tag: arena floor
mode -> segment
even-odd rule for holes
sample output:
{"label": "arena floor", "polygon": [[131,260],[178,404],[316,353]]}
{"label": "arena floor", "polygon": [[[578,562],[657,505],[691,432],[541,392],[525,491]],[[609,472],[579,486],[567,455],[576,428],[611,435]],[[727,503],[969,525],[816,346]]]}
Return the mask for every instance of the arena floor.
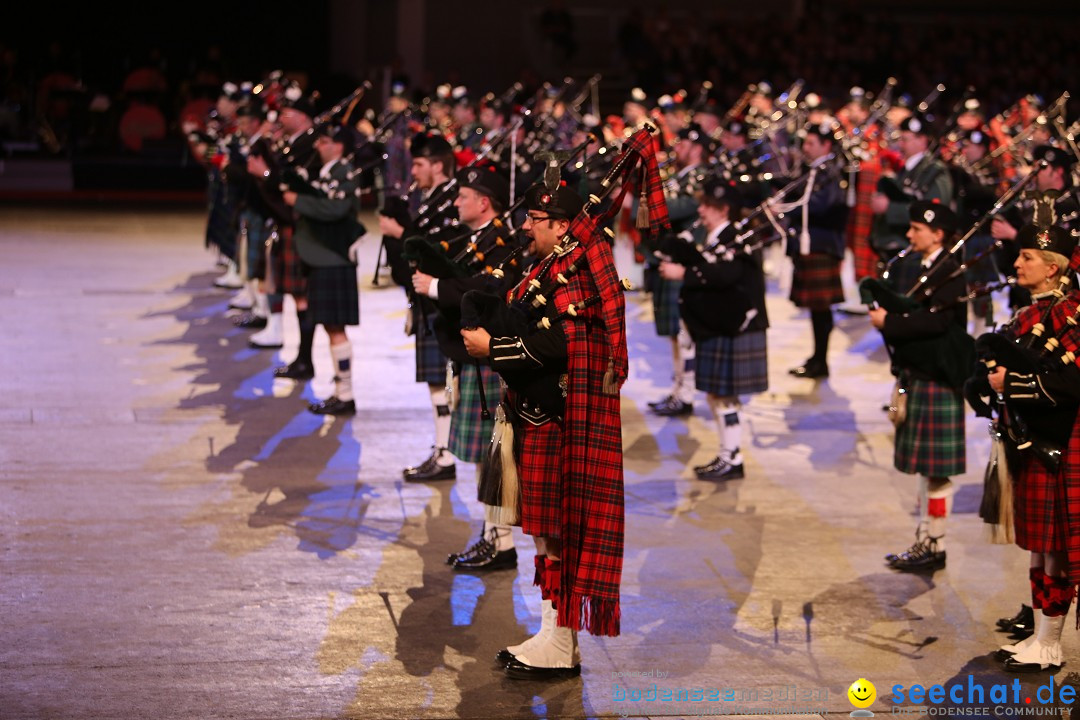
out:
{"label": "arena floor", "polygon": [[621,637],[582,637],[582,679],[545,685],[507,680],[493,663],[495,651],[528,635],[539,623],[539,598],[532,588],[532,542],[518,534],[519,571],[476,576],[454,574],[443,559],[469,543],[480,525],[472,467],[460,464],[457,482],[403,484],[400,469],[427,456],[432,430],[427,390],[413,381],[412,341],[402,333],[405,303],[400,288],[370,288],[377,240],[366,240],[360,269],[362,325],[352,330],[358,413],[352,420],[310,415],[305,402],[330,394],[332,372],[323,331],[316,338],[317,377],[310,387],[272,379],[271,368],[294,355],[298,330],[293,316],[282,352],[253,351],[225,316],[229,293],[213,289],[213,257],[202,248],[204,214],[196,210],[133,211],[4,208],[0,221],[0,718],[489,718],[680,717],[779,713],[848,714],[847,686],[862,677],[877,685],[876,713],[894,714],[893,686],[1009,683],[1008,708],[992,702],[930,705],[933,712],[998,716],[1062,709],[1042,704],[1046,683],[1080,685],[1076,635],[1066,632],[1066,666],[1056,674],[1014,678],[999,671],[990,654],[1003,640],[993,622],[1028,601],[1026,555],[1016,547],[990,545],[977,514],[988,444],[985,422],[968,415],[968,473],[959,479],[948,539],[949,567],[931,576],[895,574],[881,557],[911,544],[916,480],[892,470],[892,428],[881,409],[891,386],[884,348],[865,317],[837,316],[829,380],[815,383],[786,374],[809,354],[810,323],[772,282],[769,301],[770,389],[747,405],[747,479],[721,484],[697,481],[690,469],[715,455],[715,434],[702,397],[689,420],[652,417],[645,404],[667,393],[670,350],[652,331],[650,303],[638,292],[628,300],[631,375],[623,394],[627,527]]}

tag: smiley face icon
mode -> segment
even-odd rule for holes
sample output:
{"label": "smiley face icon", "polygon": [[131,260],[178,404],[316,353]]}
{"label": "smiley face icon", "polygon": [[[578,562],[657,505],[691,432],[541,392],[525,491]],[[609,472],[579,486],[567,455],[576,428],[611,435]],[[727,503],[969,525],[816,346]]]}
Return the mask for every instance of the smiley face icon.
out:
{"label": "smiley face icon", "polygon": [[848,690],[848,697],[851,704],[857,708],[863,709],[867,708],[873,704],[876,698],[876,689],[874,685],[863,677],[851,684]]}

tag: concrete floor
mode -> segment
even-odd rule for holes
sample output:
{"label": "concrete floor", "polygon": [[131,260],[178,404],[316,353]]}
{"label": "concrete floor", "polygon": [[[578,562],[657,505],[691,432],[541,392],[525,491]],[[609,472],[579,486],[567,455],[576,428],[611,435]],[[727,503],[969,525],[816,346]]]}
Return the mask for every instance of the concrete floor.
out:
{"label": "concrete floor", "polygon": [[[225,317],[228,294],[211,288],[213,258],[201,248],[201,212],[5,209],[0,217],[0,718],[478,718],[681,717],[802,710],[811,715],[849,713],[846,687],[861,677],[877,684],[877,713],[895,713],[888,696],[893,685],[1010,682],[989,656],[1002,640],[992,622],[1027,601],[1026,556],[1018,548],[988,545],[977,511],[988,444],[984,422],[969,419],[969,472],[960,479],[949,534],[949,567],[931,578],[891,573],[881,556],[911,543],[916,482],[892,469],[892,429],[880,408],[892,385],[878,336],[865,319],[837,316],[828,382],[792,379],[785,371],[808,355],[809,323],[774,286],[769,301],[770,389],[746,407],[748,479],[721,485],[694,480],[690,467],[715,455],[715,435],[702,401],[689,421],[648,416],[645,403],[665,394],[670,364],[668,346],[653,335],[648,301],[635,294],[628,304],[631,374],[622,398],[626,457],[627,543],[621,638],[581,638],[585,672],[579,681],[536,685],[507,680],[491,661],[496,650],[529,634],[539,624],[529,539],[519,535],[520,572],[478,577],[454,574],[443,562],[447,552],[464,548],[479,525],[472,468],[460,464],[457,483],[403,484],[400,469],[427,456],[432,430],[426,389],[412,381],[412,341],[403,335],[404,301],[399,288],[369,288],[376,242],[366,242],[360,326],[353,331],[359,412],[354,419],[319,418],[306,412],[305,401],[330,394],[331,374],[325,334],[316,336],[317,378],[310,387],[272,380],[271,367],[296,353],[295,318],[283,352],[254,351]],[[728,701],[650,701],[652,687],[717,689]],[[1047,682],[1077,684],[1075,659],[1056,674],[1024,678],[1019,704]],[[1066,657],[1077,658],[1075,633],[1067,632]]]}

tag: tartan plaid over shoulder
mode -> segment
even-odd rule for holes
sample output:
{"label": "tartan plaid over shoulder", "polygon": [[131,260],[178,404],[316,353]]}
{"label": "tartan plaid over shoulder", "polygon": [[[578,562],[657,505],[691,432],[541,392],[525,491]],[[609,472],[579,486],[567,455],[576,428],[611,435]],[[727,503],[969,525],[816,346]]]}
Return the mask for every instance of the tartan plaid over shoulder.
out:
{"label": "tartan plaid over shoulder", "polygon": [[625,307],[610,248],[604,240],[583,243],[556,260],[550,272],[564,272],[572,262],[583,263],[586,267],[572,276],[566,291],[556,294],[554,301],[558,312],[593,295],[600,295],[601,302],[580,313],[578,317],[564,322],[568,351],[568,381],[561,461],[561,528],[563,578],[558,605],[558,624],[598,635],[618,636],[620,624],[619,590],[621,579],[624,539],[623,458],[619,392],[628,370],[625,329]]}
{"label": "tartan plaid over shoulder", "polygon": [[624,499],[620,391],[628,373],[624,298],[615,267],[611,248],[600,229],[620,210],[622,198],[636,179],[648,215],[648,231],[657,233],[670,226],[651,135],[644,129],[629,138],[608,179],[612,185],[622,177],[629,177],[607,209],[592,215],[592,201],[571,222],[567,233],[577,244],[555,259],[549,273],[565,272],[571,264],[583,263],[583,271],[572,274],[566,292],[557,293],[553,302],[561,314],[571,302],[578,303],[589,297],[599,296],[601,301],[563,323],[568,352],[568,381],[561,462],[561,506],[562,580],[557,601],[559,625],[600,635],[619,635],[621,611],[619,598],[624,544]]}

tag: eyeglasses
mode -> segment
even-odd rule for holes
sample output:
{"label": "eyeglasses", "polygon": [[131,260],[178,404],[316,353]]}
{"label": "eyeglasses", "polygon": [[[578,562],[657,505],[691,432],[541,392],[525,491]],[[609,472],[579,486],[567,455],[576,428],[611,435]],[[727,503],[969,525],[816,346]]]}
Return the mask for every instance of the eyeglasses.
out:
{"label": "eyeglasses", "polygon": [[543,216],[537,216],[526,214],[524,222],[536,223],[545,220],[551,219],[551,217],[547,215]]}

